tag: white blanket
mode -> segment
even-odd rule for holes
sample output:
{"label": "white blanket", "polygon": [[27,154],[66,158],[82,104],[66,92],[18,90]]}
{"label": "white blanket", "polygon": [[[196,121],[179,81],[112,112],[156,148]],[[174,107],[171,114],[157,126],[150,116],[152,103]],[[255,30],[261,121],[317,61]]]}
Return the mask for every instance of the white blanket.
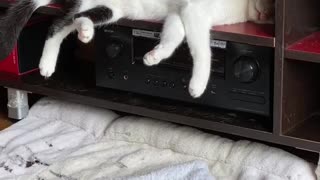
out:
{"label": "white blanket", "polygon": [[316,180],[313,166],[301,159],[284,151],[260,144],[247,141],[240,141],[236,142],[216,136],[204,133],[195,129],[146,118],[132,116],[120,117],[113,112],[108,110],[45,98],[33,106],[27,118],[0,133],[0,180],[20,179],[25,180],[51,180],[55,179],[76,180],[107,179],[125,179],[129,180],[144,179],[206,179],[229,180]]}

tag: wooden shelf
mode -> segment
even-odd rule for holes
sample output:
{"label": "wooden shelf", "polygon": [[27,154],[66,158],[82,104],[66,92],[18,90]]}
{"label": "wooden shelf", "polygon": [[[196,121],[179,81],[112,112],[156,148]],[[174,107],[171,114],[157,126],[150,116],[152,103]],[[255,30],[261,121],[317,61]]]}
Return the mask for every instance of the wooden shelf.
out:
{"label": "wooden shelf", "polygon": [[292,59],[306,61],[320,63],[320,32],[316,32],[296,42],[289,46],[288,47],[285,52],[285,57],[289,59]]}

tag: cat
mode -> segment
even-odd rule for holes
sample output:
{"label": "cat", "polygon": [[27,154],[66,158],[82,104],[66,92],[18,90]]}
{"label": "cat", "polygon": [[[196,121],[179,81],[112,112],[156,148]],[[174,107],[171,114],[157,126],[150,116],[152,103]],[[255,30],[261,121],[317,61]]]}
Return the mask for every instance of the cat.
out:
{"label": "cat", "polygon": [[[192,77],[189,83],[189,93],[194,98],[200,97],[204,92],[210,77],[211,61],[210,36],[210,30],[212,26],[217,25],[232,24],[242,22],[250,21],[258,23],[271,23],[274,12],[274,0],[62,0],[64,9],[66,13],[65,15],[56,19],[49,31],[45,44],[39,66],[41,75],[45,77],[49,77],[54,73],[57,59],[60,49],[60,45],[66,36],[72,32],[77,30],[79,40],[85,43],[90,42],[94,36],[94,27],[104,25],[112,24],[123,18],[134,20],[141,20],[164,21],[163,29],[161,35],[160,43],[152,50],[144,56],[144,64],[148,66],[153,66],[170,57],[178,46],[186,39],[193,59]],[[10,7],[5,16],[1,19],[0,36],[0,59],[5,58],[13,48],[21,30],[36,9],[54,2],[54,0],[19,0]]]}

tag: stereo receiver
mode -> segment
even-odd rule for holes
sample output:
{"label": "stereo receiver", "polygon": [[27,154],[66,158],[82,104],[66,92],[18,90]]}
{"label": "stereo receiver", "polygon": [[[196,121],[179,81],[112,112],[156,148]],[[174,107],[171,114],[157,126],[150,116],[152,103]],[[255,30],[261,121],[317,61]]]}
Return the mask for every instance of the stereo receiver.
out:
{"label": "stereo receiver", "polygon": [[192,70],[192,60],[187,44],[183,43],[176,51],[173,56],[157,65],[150,67],[143,64],[143,57],[146,53],[154,48],[159,42],[160,33],[152,30],[132,28],[123,26],[114,26],[97,29],[95,37],[96,57],[96,86],[104,87],[177,100],[232,110],[257,114],[266,116],[270,116],[272,98],[272,88],[271,83],[273,70],[273,48],[262,47],[239,43],[219,40],[211,40],[212,58],[212,65],[210,81],[204,94],[199,98],[195,99],[190,96],[188,92],[188,86]]}

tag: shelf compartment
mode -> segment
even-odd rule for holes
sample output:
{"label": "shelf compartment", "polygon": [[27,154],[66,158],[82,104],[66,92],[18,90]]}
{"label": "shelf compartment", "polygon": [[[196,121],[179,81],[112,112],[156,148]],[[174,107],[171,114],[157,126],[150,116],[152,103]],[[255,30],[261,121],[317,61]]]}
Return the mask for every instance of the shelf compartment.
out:
{"label": "shelf compartment", "polygon": [[311,141],[316,142],[320,144],[320,133],[319,135],[320,129],[320,114],[314,114],[309,118],[301,123],[291,130],[286,133],[285,135],[287,136],[296,138],[308,141]]}
{"label": "shelf compartment", "polygon": [[[261,46],[271,47],[275,47],[275,33],[273,24],[258,24],[250,22],[246,22],[244,23],[239,23],[230,25],[216,26],[212,27],[212,37],[215,39],[238,42],[240,43],[244,43]],[[126,20],[122,20],[117,24],[134,28],[139,28],[160,31],[163,24],[160,22],[137,21]]]}
{"label": "shelf compartment", "polygon": [[291,59],[306,61],[315,62],[320,63],[320,30],[319,32],[315,32],[300,40],[296,42],[289,46],[288,47],[285,52],[285,57]]}
{"label": "shelf compartment", "polygon": [[290,60],[286,59],[284,62],[283,98],[282,135],[288,136],[293,138],[300,139],[303,141],[314,141],[320,144],[320,117],[318,112],[320,112],[320,85],[318,82],[318,78],[316,78],[320,76],[320,64],[316,63],[300,61],[296,60]]}

